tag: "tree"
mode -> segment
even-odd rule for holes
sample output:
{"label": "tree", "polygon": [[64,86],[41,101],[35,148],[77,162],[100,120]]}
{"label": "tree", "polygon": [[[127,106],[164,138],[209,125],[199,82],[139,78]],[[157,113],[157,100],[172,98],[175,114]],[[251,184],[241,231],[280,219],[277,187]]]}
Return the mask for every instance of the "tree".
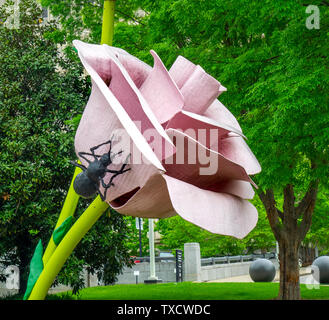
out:
{"label": "tree", "polygon": [[[33,0],[22,0],[19,5],[19,29],[0,28],[0,205],[0,258],[5,265],[14,264],[20,268],[20,293],[25,291],[29,268],[29,264],[34,248],[40,238],[45,246],[53,230],[74,170],[68,161],[75,158],[73,144],[75,130],[72,125],[74,118],[80,113],[89,95],[90,82],[81,77],[82,69],[79,62],[68,59],[58,51],[58,47],[51,37],[57,29],[53,23],[43,24],[41,20],[41,11]],[[101,221],[87,236],[77,249],[59,277],[58,281],[71,284],[75,291],[81,287],[81,277],[79,273],[84,265],[91,271],[96,271],[106,283],[112,283],[124,265],[131,265],[125,241],[127,230],[122,217],[114,213],[109,218],[104,216]],[[10,12],[5,11],[10,2],[0,8],[0,21],[5,21]],[[80,215],[86,206],[86,202],[82,201],[76,215]],[[105,269],[100,268],[105,264]]]}
{"label": "tree", "polygon": [[[139,231],[136,227],[136,222],[135,217],[127,216],[123,218],[126,222],[127,226],[129,230],[127,241],[127,246],[131,255],[139,257],[140,256],[139,239]],[[149,240],[147,235],[148,233],[148,219],[142,219],[143,221],[143,230],[141,230],[141,240],[142,252],[142,256],[147,256],[149,253]]]}
{"label": "tree", "polygon": [[180,216],[176,216],[166,219],[162,219],[157,223],[156,228],[162,236],[161,240],[162,248],[171,250],[178,249],[184,250],[184,244],[190,242],[198,242],[200,245],[201,256],[204,258],[218,256],[235,255],[250,254],[259,249],[263,251],[268,251],[275,247],[275,241],[266,217],[266,213],[260,201],[256,198],[253,202],[256,206],[259,213],[259,217],[257,225],[253,231],[244,239],[235,239],[235,238],[211,233],[203,229],[184,220]]}
{"label": "tree", "polygon": [[[181,54],[208,70],[228,88],[228,92],[219,98],[237,116],[248,139],[251,148],[262,165],[263,171],[254,178],[260,187],[258,193],[265,207],[270,225],[279,244],[280,256],[280,288],[278,299],[300,299],[298,259],[299,248],[310,226],[319,184],[327,184],[328,168],[328,146],[329,142],[328,127],[328,67],[326,63],[328,56],[327,28],[328,24],[328,8],[326,3],[317,0],[313,3],[321,8],[321,28],[309,30],[305,24],[307,15],[302,1],[263,1],[261,6],[257,1],[165,1],[158,1],[149,5],[148,25],[153,28],[145,48],[149,48],[149,43],[155,43],[161,57],[167,57],[166,63],[170,65],[174,56]],[[276,199],[284,198],[282,208],[277,207]]]}
{"label": "tree", "polygon": [[320,189],[315,209],[314,210],[316,213],[313,218],[311,227],[306,237],[303,241],[305,245],[311,245],[313,248],[318,247],[320,255],[328,255],[329,249],[329,221],[328,217],[329,207],[329,195],[328,190],[322,190]]}
{"label": "tree", "polygon": [[[304,1],[298,0],[273,1],[265,0],[260,5],[258,1],[226,1],[166,0],[152,1],[140,1],[132,2],[147,13],[141,18],[134,24],[125,21],[117,23],[114,44],[141,58],[148,63],[153,63],[148,51],[153,48],[169,67],[179,53],[202,67],[222,82],[229,92],[220,95],[220,100],[229,108],[238,119],[249,141],[249,145],[262,165],[263,171],[255,179],[259,186],[258,194],[266,210],[270,225],[279,244],[280,256],[280,284],[279,299],[300,299],[298,259],[299,248],[310,227],[318,193],[327,185],[328,169],[329,122],[328,107],[329,95],[328,50],[327,32],[328,26],[328,1],[316,0],[311,3],[319,8],[320,18],[320,28],[311,29],[306,25],[310,14]],[[72,35],[81,36],[72,29]],[[58,10],[58,16],[65,16]],[[282,198],[282,206],[278,205]]]}
{"label": "tree", "polygon": [[[68,0],[64,2],[60,0],[40,0],[42,6],[50,9],[51,13],[62,27],[61,29],[56,31],[56,37],[58,41],[69,42],[77,38],[86,38],[95,43],[100,43],[101,37],[102,17],[104,0],[88,1],[84,1]],[[115,8],[115,18],[116,22],[121,21],[127,21],[137,23],[141,20],[136,14],[136,12],[140,7],[140,0],[122,0],[116,1]]]}
{"label": "tree", "polygon": [[[319,130],[325,130],[329,119],[328,106],[328,71],[323,63],[328,57],[328,49],[325,32],[317,30],[308,30],[301,22],[305,16],[305,8],[301,6],[293,9],[288,8],[292,15],[288,24],[283,30],[277,30],[268,41],[277,44],[276,49],[271,45],[272,53],[270,58],[277,60],[265,66],[257,83],[249,88],[245,102],[248,112],[245,116],[247,126],[252,129],[249,136],[250,140],[257,139],[259,144],[255,152],[261,161],[264,173],[259,176],[260,191],[259,196],[265,207],[271,227],[279,244],[280,274],[280,284],[279,299],[300,299],[300,293],[298,259],[300,246],[310,228],[318,192],[319,184],[328,184],[324,176],[328,176],[328,152],[329,136],[326,131],[320,137],[315,133]],[[283,196],[283,204],[281,209],[276,205],[275,194]],[[324,27],[328,22],[328,11],[323,10],[322,20]],[[264,119],[265,112],[270,116]],[[255,104],[262,107],[255,108]]]}

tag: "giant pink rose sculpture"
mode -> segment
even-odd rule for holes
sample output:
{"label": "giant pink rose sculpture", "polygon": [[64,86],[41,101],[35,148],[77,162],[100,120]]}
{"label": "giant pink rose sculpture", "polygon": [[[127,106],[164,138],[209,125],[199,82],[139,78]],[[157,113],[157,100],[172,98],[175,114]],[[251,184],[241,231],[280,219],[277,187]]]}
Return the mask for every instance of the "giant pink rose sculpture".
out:
{"label": "giant pink rose sculpture", "polygon": [[[257,222],[257,209],[246,199],[252,199],[254,195],[252,181],[249,176],[260,172],[261,168],[257,160],[245,142],[240,126],[234,117],[216,98],[226,90],[218,81],[209,75],[200,67],[179,56],[168,72],[156,53],[151,51],[154,61],[153,68],[123,50],[105,45],[94,45],[75,40],[74,45],[77,49],[81,60],[92,81],[92,92],[81,119],[75,138],[75,149],[83,166],[88,166],[87,155],[81,158],[81,152],[90,153],[91,148],[99,146],[95,152],[99,155],[109,152],[110,145],[103,142],[115,137],[112,146],[119,153],[109,168],[120,170],[122,163],[130,154],[128,166],[130,170],[116,177],[106,195],[106,200],[111,207],[122,214],[150,218],[164,218],[178,214],[183,218],[211,232],[242,238],[252,230]],[[103,186],[109,183],[112,174],[108,172],[104,177],[99,189],[104,192]]]}

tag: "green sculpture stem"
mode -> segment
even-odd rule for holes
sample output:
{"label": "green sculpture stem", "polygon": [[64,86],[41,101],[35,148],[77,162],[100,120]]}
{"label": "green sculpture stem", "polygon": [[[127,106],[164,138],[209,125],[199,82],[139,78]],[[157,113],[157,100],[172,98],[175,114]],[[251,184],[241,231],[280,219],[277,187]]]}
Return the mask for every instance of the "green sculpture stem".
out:
{"label": "green sculpture stem", "polygon": [[[43,300],[57,275],[76,246],[109,206],[107,203],[102,201],[98,195],[97,197],[81,216],[79,218],[57,246],[54,242],[52,236],[50,240],[43,257],[44,268],[34,286],[28,300]],[[104,0],[102,29],[101,44],[105,44],[112,45],[112,41],[114,32],[114,14],[115,0]],[[77,174],[82,170],[76,167],[67,196],[55,228],[56,229],[62,224],[64,220],[73,215],[76,209],[78,203],[79,197],[75,192],[73,188],[73,182]]]}
{"label": "green sculpture stem", "polygon": [[[75,211],[80,197],[79,196],[74,190],[73,185],[73,183],[77,175],[82,171],[80,168],[76,167],[67,195],[55,228],[56,230],[64,221],[64,220],[73,215]],[[46,265],[51,256],[57,247],[53,240],[52,236],[45,251],[43,257],[43,261],[44,265]]]}
{"label": "green sculpture stem", "polygon": [[49,259],[33,288],[28,300],[43,300],[60,270],[76,246],[104,212],[108,209],[109,205],[101,200],[100,196],[97,196],[96,198],[86,210],[79,218],[67,233],[59,244],[54,252]]}
{"label": "green sculpture stem", "polygon": [[[114,32],[114,12],[115,0],[105,0],[103,10],[102,36],[101,44],[106,43],[104,44],[112,45],[112,41]],[[73,183],[76,176],[82,171],[80,168],[76,167],[71,183],[68,193],[63,206],[55,228],[56,229],[61,225],[66,218],[73,215],[76,209],[79,199],[79,195],[75,193],[73,187]],[[43,262],[45,266],[56,248],[56,245],[53,240],[52,236],[47,247],[43,256]],[[80,161],[77,162],[80,163]]]}
{"label": "green sculpture stem", "polygon": [[115,0],[104,0],[103,15],[102,31],[101,40],[101,44],[106,44],[111,46],[112,44],[113,37],[114,33],[114,18],[115,4]]}

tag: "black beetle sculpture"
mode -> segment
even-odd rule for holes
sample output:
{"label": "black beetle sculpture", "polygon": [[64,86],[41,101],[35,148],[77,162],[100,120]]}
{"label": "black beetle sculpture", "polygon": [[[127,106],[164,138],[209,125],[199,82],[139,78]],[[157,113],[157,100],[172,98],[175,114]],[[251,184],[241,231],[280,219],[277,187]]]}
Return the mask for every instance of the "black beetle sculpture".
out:
{"label": "black beetle sculpture", "polygon": [[[106,198],[107,190],[112,186],[114,186],[113,179],[119,175],[124,173],[130,170],[130,168],[125,169],[128,163],[127,162],[130,155],[127,157],[120,170],[112,170],[107,168],[113,161],[114,157],[122,153],[124,151],[120,151],[116,154],[111,153],[112,145],[112,137],[111,140],[105,142],[101,144],[94,147],[90,148],[90,153],[84,152],[78,152],[79,156],[88,162],[88,167],[78,163],[71,161],[72,164],[82,169],[84,171],[77,175],[73,183],[73,188],[77,194],[84,198],[91,198],[98,192],[102,200],[104,202]],[[110,148],[108,152],[102,155],[95,154],[95,150],[102,146],[110,143]],[[113,174],[110,179],[110,181],[106,184],[103,179],[106,173],[111,173]],[[104,190],[104,194],[102,194],[99,188],[101,183]],[[86,156],[91,156],[95,159],[91,162]]]}

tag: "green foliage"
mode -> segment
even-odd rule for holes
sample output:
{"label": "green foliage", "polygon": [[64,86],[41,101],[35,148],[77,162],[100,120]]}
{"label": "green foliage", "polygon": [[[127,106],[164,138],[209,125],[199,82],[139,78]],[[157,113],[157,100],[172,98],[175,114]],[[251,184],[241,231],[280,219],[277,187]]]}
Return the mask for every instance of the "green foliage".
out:
{"label": "green foliage", "polygon": [[311,244],[318,247],[319,251],[319,255],[329,255],[329,221],[328,217],[329,213],[329,194],[328,190],[321,190],[318,197],[315,210],[315,213],[312,220],[312,224],[309,232],[306,237],[304,241],[305,244]]}
{"label": "green foliage", "polygon": [[208,257],[231,255],[249,254],[259,249],[266,252],[274,248],[275,246],[275,240],[267,220],[266,214],[259,200],[255,198],[254,203],[258,209],[259,215],[257,226],[248,236],[243,239],[239,239],[211,233],[182,219],[180,216],[176,216],[166,219],[159,220],[155,229],[159,230],[162,236],[161,242],[164,249],[171,249],[173,254],[175,249],[184,249],[184,243],[191,242],[198,242],[200,245],[201,255],[203,258]]}
{"label": "green foliage", "polygon": [[[129,231],[127,235],[127,246],[129,249],[130,255],[133,256],[139,257],[140,255],[139,244],[139,231],[136,227],[136,224],[135,217],[126,216],[124,219],[126,222],[129,229]],[[149,254],[149,248],[148,229],[149,231],[148,224],[148,219],[142,219],[143,221],[143,229],[141,232],[142,255],[143,256],[148,256]]]}
{"label": "green foliage", "polygon": [[[261,163],[262,172],[254,178],[261,190],[269,188],[273,189],[278,203],[282,203],[282,191],[285,185],[289,183],[294,185],[297,203],[304,195],[310,179],[319,178],[321,185],[319,198],[323,198],[328,187],[329,104],[328,39],[329,14],[328,3],[321,0],[314,0],[311,5],[318,5],[320,12],[320,29],[307,29],[305,23],[309,15],[305,11],[305,1],[299,0],[260,1],[240,0],[216,1],[196,0],[137,0],[131,1],[117,0],[116,5],[116,16],[115,33],[113,45],[124,49],[148,63],[153,63],[149,50],[155,49],[168,68],[179,54],[202,66],[206,71],[221,81],[228,91],[220,96],[220,100],[225,104],[238,119],[248,140],[249,145]],[[43,0],[61,22],[67,35],[66,39],[83,38],[91,42],[98,43],[100,39],[101,12],[103,1],[99,0],[93,3],[70,0],[65,9],[59,0],[51,1]],[[217,238],[206,234],[176,217],[167,222],[168,226],[162,226],[165,244],[170,248],[179,247],[183,242],[183,237],[197,241],[207,238],[209,243],[216,243]],[[263,211],[260,211],[260,219],[254,232],[257,243],[262,241],[263,230],[268,230],[268,224]],[[315,222],[318,217],[326,225],[328,218],[324,213],[326,207],[323,200],[319,200],[315,210]],[[311,231],[315,236],[321,226],[320,222],[315,224]],[[175,231],[175,223],[179,224],[184,231],[184,236]],[[84,12],[93,12],[88,19],[80,19]],[[143,17],[136,13],[137,7],[146,13]],[[233,252],[245,249],[244,245],[233,248]],[[169,236],[169,229],[176,235],[177,240]],[[82,34],[81,29],[90,30],[89,35]],[[319,234],[325,238],[325,226]],[[268,245],[259,243],[260,248]],[[68,10],[75,13],[68,16]],[[248,246],[253,247],[250,239]]]}
{"label": "green foliage", "polygon": [[[25,291],[30,260],[34,249],[40,238],[45,246],[51,235],[62,206],[74,169],[68,161],[75,159],[74,148],[74,121],[81,112],[89,96],[90,82],[82,77],[82,66],[76,59],[67,59],[58,49],[57,45],[49,35],[59,31],[54,23],[40,24],[41,11],[33,0],[20,0],[20,29],[0,28],[0,256],[5,265],[18,265],[21,272],[21,292]],[[92,271],[107,263],[107,269],[101,275],[107,284],[112,282],[125,263],[129,264],[129,258],[124,242],[124,235],[127,231],[121,216],[114,215],[110,218],[103,217],[101,223],[91,231],[69,261],[58,279],[63,283],[71,283],[76,290],[81,284],[79,272],[84,264]],[[0,21],[5,21],[8,14],[5,5],[0,8]],[[77,212],[78,217],[83,211],[87,204],[82,202]]]}
{"label": "green foliage", "polygon": [[[116,20],[114,44],[152,64],[152,59],[149,53],[150,49],[154,48],[169,67],[179,53],[200,65],[223,83],[229,89],[220,98],[239,120],[249,140],[249,144],[261,163],[263,170],[256,178],[262,189],[269,187],[279,190],[288,183],[292,183],[299,188],[302,195],[310,176],[320,178],[323,183],[327,183],[328,169],[328,154],[329,134],[327,126],[329,117],[328,108],[329,95],[328,85],[329,81],[328,64],[328,37],[327,33],[329,13],[328,7],[320,0],[314,1],[312,5],[319,5],[321,17],[321,28],[310,30],[305,27],[307,15],[302,1],[288,0],[275,2],[268,0],[262,2],[242,0],[238,1],[199,1],[175,0],[141,1],[116,1]],[[71,0],[64,9],[58,0],[48,3],[53,13],[61,20],[68,20],[67,10],[89,11],[94,8],[92,20],[85,21],[77,14],[69,17],[80,21],[81,27],[90,30],[99,30],[101,20],[99,18],[103,2],[83,3],[79,1]],[[63,24],[65,31],[73,37],[81,38],[80,25]],[[96,43],[100,40],[92,32],[86,39]],[[134,12],[138,7],[147,14],[141,18]]]}
{"label": "green foliage", "polygon": [[[50,8],[52,14],[64,28],[61,31],[57,31],[51,36],[55,37],[60,42],[64,43],[65,41],[70,42],[77,38],[81,39],[87,37],[94,43],[100,43],[101,37],[102,17],[104,0],[88,1],[67,0],[64,2],[60,0],[40,0],[42,6]],[[132,21],[132,19],[139,21],[139,18],[134,16],[134,12],[140,7],[140,1],[136,0],[121,0],[116,2],[115,17],[116,22],[119,20]]]}

